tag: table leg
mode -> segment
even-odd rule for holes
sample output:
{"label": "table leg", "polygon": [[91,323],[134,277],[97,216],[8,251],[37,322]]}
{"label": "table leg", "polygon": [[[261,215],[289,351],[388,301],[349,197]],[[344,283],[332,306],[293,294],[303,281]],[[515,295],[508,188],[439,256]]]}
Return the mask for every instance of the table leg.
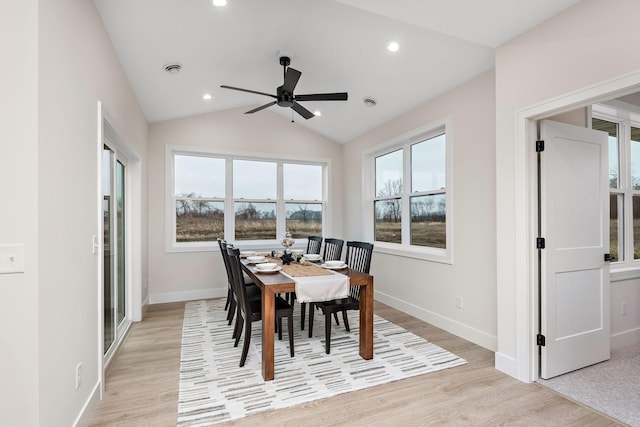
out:
{"label": "table leg", "polygon": [[371,277],[369,285],[361,286],[360,291],[359,312],[360,310],[360,329],[359,352],[360,355],[363,359],[368,360],[373,358],[373,310],[374,300],[373,277]]}
{"label": "table leg", "polygon": [[264,285],[262,288],[262,368],[263,378],[266,382],[274,379],[274,341],[275,319],[275,294]]}

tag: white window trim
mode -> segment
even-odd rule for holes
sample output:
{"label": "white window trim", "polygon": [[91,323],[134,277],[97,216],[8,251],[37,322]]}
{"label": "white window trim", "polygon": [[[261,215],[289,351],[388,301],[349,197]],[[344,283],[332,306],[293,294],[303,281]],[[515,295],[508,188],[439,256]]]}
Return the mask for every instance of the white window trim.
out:
{"label": "white window trim", "polygon": [[[448,264],[453,264],[453,240],[454,195],[453,168],[453,152],[454,138],[453,119],[451,115],[444,118],[433,121],[382,143],[363,154],[363,213],[364,237],[369,241],[374,241],[374,215],[373,202],[375,198],[375,161],[376,157],[436,136],[444,132],[446,139],[445,153],[446,223],[446,249],[419,246],[375,241],[374,252],[376,252]],[[403,192],[409,192],[409,186],[403,185]],[[408,200],[403,193],[403,203]],[[405,208],[403,205],[403,212],[408,212]],[[405,154],[405,168],[407,159]]]}
{"label": "white window trim", "polygon": [[632,199],[633,195],[638,195],[640,191],[631,189],[630,156],[630,142],[627,137],[630,127],[640,128],[640,109],[636,106],[615,100],[600,104],[594,104],[591,108],[591,117],[588,122],[591,127],[591,118],[596,118],[620,124],[618,137],[619,147],[619,169],[620,183],[618,189],[609,189],[609,194],[613,193],[622,194],[624,198],[624,210],[623,214],[624,222],[624,248],[626,257],[625,261],[612,262],[610,268],[611,280],[614,281],[637,277],[640,273],[640,259],[634,259],[633,224],[633,208]]}
{"label": "white window trim", "polygon": [[[230,166],[233,160],[247,160],[319,165],[323,166],[323,199],[317,203],[322,203],[322,229],[324,235],[330,235],[332,231],[332,216],[327,202],[331,196],[331,179],[332,161],[328,158],[282,155],[275,155],[271,153],[251,153],[229,150],[215,150],[204,147],[168,144],[165,147],[165,189],[164,193],[165,201],[165,252],[170,253],[219,251],[219,247],[216,241],[210,242],[176,242],[176,221],[173,190],[175,180],[174,155],[200,156],[207,156],[220,158],[226,160],[225,173],[225,215],[224,232],[225,236],[233,236],[235,223],[233,215],[227,215],[227,203],[234,204],[233,193],[232,170]],[[283,236],[278,235],[275,240],[242,240],[226,239],[231,244],[237,244],[254,250],[269,251],[281,248],[280,241]],[[278,199],[274,200],[277,205],[277,226],[284,226],[285,204],[298,202],[280,199],[283,190],[282,185],[282,163],[278,163]],[[307,238],[297,238],[294,247],[306,248]]]}

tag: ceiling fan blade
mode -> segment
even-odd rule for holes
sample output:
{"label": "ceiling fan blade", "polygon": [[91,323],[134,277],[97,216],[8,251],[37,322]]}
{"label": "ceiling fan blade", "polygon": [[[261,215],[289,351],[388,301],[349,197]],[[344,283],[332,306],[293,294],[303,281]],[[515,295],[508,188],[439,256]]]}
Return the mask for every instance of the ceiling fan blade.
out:
{"label": "ceiling fan blade", "polygon": [[278,98],[274,95],[262,92],[256,91],[240,88],[225,85],[221,85],[221,88],[229,89],[246,92],[256,94],[268,96],[274,98]]}
{"label": "ceiling fan blade", "polygon": [[297,85],[299,79],[301,75],[301,72],[292,68],[287,68],[287,70],[284,79],[284,83],[282,87],[282,91],[292,94],[296,85]]}
{"label": "ceiling fan blade", "polygon": [[274,102],[271,102],[261,106],[249,111],[245,112],[245,114],[251,114],[259,111],[269,107],[277,103],[277,101],[272,101]]}
{"label": "ceiling fan blade", "polygon": [[298,101],[346,101],[348,98],[348,93],[344,92],[336,93],[313,94],[299,95],[295,95],[295,100]]}
{"label": "ceiling fan blade", "polygon": [[308,110],[304,107],[296,102],[291,107],[291,108],[306,119],[309,119],[315,116],[312,112]]}

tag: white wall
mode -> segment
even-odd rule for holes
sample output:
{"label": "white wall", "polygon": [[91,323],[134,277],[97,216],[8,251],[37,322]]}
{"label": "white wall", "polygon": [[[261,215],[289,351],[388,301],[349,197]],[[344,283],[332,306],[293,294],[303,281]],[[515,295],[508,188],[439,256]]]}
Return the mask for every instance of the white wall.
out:
{"label": "white wall", "polygon": [[247,155],[263,155],[312,160],[327,159],[331,161],[330,191],[331,195],[328,205],[334,219],[333,228],[326,233],[336,236],[342,236],[342,147],[268,110],[252,115],[243,114],[247,107],[155,123],[149,125],[149,239],[150,257],[149,286],[151,303],[166,302],[227,295],[226,275],[217,243],[214,251],[200,252],[166,253],[165,245],[165,145],[183,145],[210,150],[221,150],[223,154],[231,152]]}
{"label": "white wall", "polygon": [[[98,235],[98,189],[97,102],[102,99],[122,137],[145,157],[147,124],[107,37],[92,0],[39,1],[31,0],[0,0],[0,46],[2,54],[0,73],[0,126],[3,132],[0,162],[0,243],[25,243],[25,274],[0,275],[0,319],[3,325],[0,356],[0,416],[2,425],[31,426],[70,426],[77,420],[96,389],[98,378],[98,260],[91,250],[91,235]],[[82,362],[82,386],[75,390],[75,365]]]}
{"label": "white wall", "polygon": [[[531,380],[532,367],[530,363],[533,341],[530,331],[532,293],[528,282],[530,277],[527,239],[531,233],[527,226],[529,213],[525,208],[530,190],[525,152],[527,139],[516,125],[516,116],[541,104],[552,105],[554,100],[582,91],[586,97],[591,93],[587,90],[606,81],[611,82],[640,68],[640,57],[634,53],[640,45],[640,34],[637,30],[637,17],[640,12],[640,2],[633,0],[585,0],[525,34],[498,48],[496,54],[496,157],[497,223],[501,225],[497,230],[498,332],[499,347],[496,356],[496,367],[525,381]],[[591,103],[584,99],[583,106]]]}
{"label": "white wall", "polygon": [[37,222],[37,146],[38,140],[37,117],[37,36],[38,0],[0,0],[0,99],[0,213],[0,244],[24,244],[25,256],[25,274],[0,274],[0,322],[3,326],[0,342],[0,418],[3,425],[35,426],[38,422],[38,409],[39,403],[38,386],[39,364],[38,321]]}
{"label": "white wall", "polygon": [[[374,253],[371,271],[375,278],[376,299],[389,304],[492,350],[497,348],[496,336],[495,239],[495,153],[494,149],[495,131],[495,84],[493,71],[489,71],[449,92],[394,119],[350,142],[344,148],[344,172],[345,198],[350,201],[345,206],[345,238],[360,241],[365,235],[362,225],[364,208],[361,195],[363,191],[363,153],[391,139],[428,123],[451,115],[453,123],[451,142],[454,148],[453,155],[453,233],[454,261],[452,265]],[[456,295],[464,298],[464,309],[455,308]]]}

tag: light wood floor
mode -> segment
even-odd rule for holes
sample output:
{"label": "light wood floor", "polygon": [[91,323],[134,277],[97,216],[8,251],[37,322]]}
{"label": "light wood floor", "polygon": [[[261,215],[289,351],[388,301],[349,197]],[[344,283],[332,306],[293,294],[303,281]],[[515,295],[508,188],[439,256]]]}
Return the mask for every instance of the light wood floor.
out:
{"label": "light wood floor", "polygon": [[[556,426],[606,426],[621,425],[607,417],[571,401],[538,384],[524,384],[494,369],[493,353],[433,326],[376,301],[375,308],[376,314],[468,360],[466,365],[312,402],[294,407],[256,415],[221,425],[255,426],[264,425],[334,426],[338,425],[367,426],[487,425]],[[151,306],[146,313],[143,321],[133,325],[124,345],[110,367],[106,379],[104,400],[100,403],[91,426],[175,426],[177,415],[179,363],[184,302]]]}

